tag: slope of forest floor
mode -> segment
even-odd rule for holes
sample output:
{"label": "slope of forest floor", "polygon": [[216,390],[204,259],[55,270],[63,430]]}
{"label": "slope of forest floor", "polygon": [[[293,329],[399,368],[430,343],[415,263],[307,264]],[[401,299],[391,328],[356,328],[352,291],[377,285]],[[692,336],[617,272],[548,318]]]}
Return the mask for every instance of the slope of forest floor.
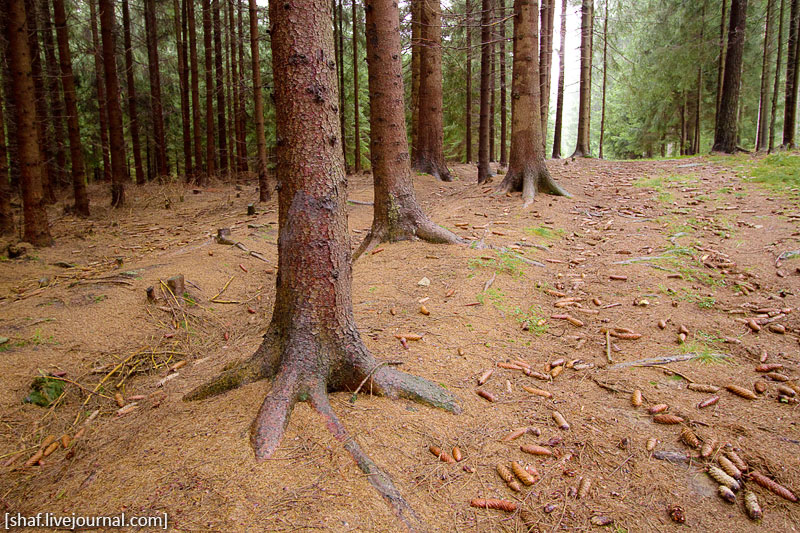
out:
{"label": "slope of forest floor", "polygon": [[[800,494],[800,407],[792,400],[778,402],[779,388],[799,391],[800,343],[800,257],[800,218],[798,191],[777,191],[745,179],[753,162],[741,156],[732,163],[722,157],[633,162],[551,161],[551,172],[575,197],[538,196],[532,209],[523,210],[519,194],[493,198],[490,187],[477,187],[474,166],[454,165],[456,181],[445,184],[423,175],[415,178],[418,197],[434,220],[462,235],[496,246],[492,250],[409,242],[383,245],[354,264],[353,300],[360,333],[378,359],[402,362],[402,369],[439,382],[459,397],[464,413],[453,415],[417,404],[370,396],[368,382],[354,403],[349,393],[332,394],[332,403],[349,431],[387,473],[433,531],[527,531],[517,513],[472,508],[471,498],[513,499],[533,515],[530,531],[677,531],[668,509],[680,505],[687,525],[697,531],[797,531],[800,506],[748,481],[764,511],[758,524],[747,519],[739,493],[735,506],[724,502],[704,470],[723,450],[719,447],[707,461],[681,439],[681,428],[689,428],[703,440],[731,445],[750,466]],[[233,361],[250,356],[268,324],[274,297],[278,208],[274,199],[247,217],[245,208],[256,196],[254,182],[192,190],[181,185],[130,187],[126,209],[106,209],[106,188],[93,187],[94,213],[89,221],[62,214],[63,205],[50,209],[56,246],[0,262],[0,363],[0,508],[5,512],[102,515],[167,513],[177,531],[397,531],[399,524],[342,447],[307,404],[297,406],[275,459],[257,463],[249,443],[249,427],[270,384],[263,381],[203,402],[185,403],[181,396]],[[371,224],[371,177],[350,177],[350,227],[354,247]],[[23,402],[35,377],[50,373],[62,377],[63,392],[50,408]],[[513,493],[495,471],[497,463],[534,465],[541,479]],[[77,435],[67,449],[57,448],[37,466],[24,466],[48,436]],[[497,364],[520,360],[542,374],[561,358],[566,364],[546,381]],[[179,273],[186,277],[186,302],[180,307],[162,282]],[[685,421],[677,425],[656,424],[647,409],[660,403]],[[715,394],[688,390],[689,382],[720,386],[718,403],[700,410],[697,404]],[[462,450],[461,463],[443,463],[428,447]],[[735,384],[751,392],[758,381],[767,389],[750,401],[723,388]],[[225,226],[243,247],[218,244],[212,236]],[[781,366],[770,377],[754,370],[762,358]],[[550,457],[522,453],[520,445],[540,445],[550,450]],[[538,428],[509,443],[501,439],[519,427]],[[653,367],[635,364],[648,358],[673,358]],[[570,427],[561,430],[551,415],[557,409]],[[644,405],[632,406],[631,393],[641,389]],[[591,524],[600,516],[614,519],[605,529]],[[551,399],[529,393],[522,386],[549,391]],[[575,495],[581,479],[592,480],[587,492]],[[490,368],[494,372],[481,387],[476,382]],[[157,300],[149,303],[145,290],[152,285]],[[491,393],[494,403],[476,394],[478,389]],[[658,439],[654,451],[645,449],[650,438]]]}

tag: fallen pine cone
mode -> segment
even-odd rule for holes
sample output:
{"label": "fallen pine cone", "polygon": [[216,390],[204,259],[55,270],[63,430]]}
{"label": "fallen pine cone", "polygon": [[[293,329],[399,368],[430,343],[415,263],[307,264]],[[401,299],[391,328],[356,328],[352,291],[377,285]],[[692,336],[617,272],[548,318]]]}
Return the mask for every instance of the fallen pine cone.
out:
{"label": "fallen pine cone", "polygon": [[770,372],[776,370],[782,369],[784,365],[777,363],[773,363],[769,364],[761,364],[755,367],[755,371],[760,372]]}
{"label": "fallen pine cone", "polygon": [[429,446],[429,451],[438,458],[442,461],[451,464],[456,462],[448,453],[444,451],[440,448],[436,446]]}
{"label": "fallen pine cone", "polygon": [[552,450],[541,446],[528,444],[526,445],[521,445],[520,448],[521,451],[534,455],[548,456],[552,456],[553,454]]}
{"label": "fallen pine cone", "polygon": [[666,404],[661,403],[663,404],[658,404],[651,406],[648,410],[650,414],[657,414],[662,413],[668,409],[670,407]]}
{"label": "fallen pine cone", "polygon": [[734,465],[727,457],[723,456],[718,456],[718,462],[723,471],[724,471],[730,476],[737,480],[741,479],[742,475],[741,470]]}
{"label": "fallen pine cone", "polygon": [[498,474],[504,481],[510,489],[516,492],[521,491],[521,486],[507,466],[499,463],[496,467],[496,471]]}
{"label": "fallen pine cone", "polygon": [[492,499],[476,498],[469,501],[472,507],[489,509],[500,510],[510,512],[514,512],[517,508],[517,504],[511,501],[498,499]]}
{"label": "fallen pine cone", "polygon": [[567,422],[563,415],[559,412],[554,410],[551,414],[553,419],[561,430],[569,430],[571,426]]}
{"label": "fallen pine cone", "polygon": [[749,478],[754,481],[759,485],[784,498],[792,502],[798,502],[798,497],[787,488],[778,483],[757,471],[753,471],[749,473]]}
{"label": "fallen pine cone", "polygon": [[735,493],[728,487],[723,485],[719,485],[718,489],[718,493],[720,497],[724,500],[729,503],[735,503],[736,499]]}
{"label": "fallen pine cone", "polygon": [[634,407],[638,407],[642,405],[642,394],[641,390],[637,389],[635,389],[632,395],[631,402]]}
{"label": "fallen pine cone", "polygon": [[711,437],[704,441],[701,447],[701,457],[706,458],[710,456],[714,451],[716,447],[717,441],[715,438]]}
{"label": "fallen pine cone", "polygon": [[748,469],[747,463],[734,451],[730,445],[726,445],[724,453],[727,458],[740,470],[744,472]]}
{"label": "fallen pine cone", "polygon": [[681,506],[677,505],[671,505],[668,511],[671,519],[675,522],[681,524],[685,522],[685,511]]}
{"label": "fallen pine cone", "polygon": [[698,409],[702,409],[716,404],[720,400],[720,396],[712,396],[702,401],[697,405]]}
{"label": "fallen pine cone", "polygon": [[735,385],[726,385],[725,387],[728,391],[741,397],[747,399],[753,400],[757,399],[756,394],[748,389]]}
{"label": "fallen pine cone", "polygon": [[537,478],[520,465],[518,462],[514,461],[511,464],[512,471],[520,481],[527,486],[533,485],[536,482]]}
{"label": "fallen pine cone", "polygon": [[552,393],[544,390],[531,387],[522,384],[522,389],[529,393],[534,395],[539,396],[546,398],[552,398]]}
{"label": "fallen pine cone", "polygon": [[688,427],[684,427],[681,432],[681,438],[685,444],[695,449],[700,447],[700,442],[696,434]]}
{"label": "fallen pine cone", "polygon": [[709,464],[707,472],[709,476],[719,484],[727,487],[735,492],[741,488],[741,484],[732,477],[719,468]]}
{"label": "fallen pine cone", "polygon": [[588,496],[591,486],[591,480],[587,477],[582,477],[580,480],[577,493],[577,499],[584,499]]}
{"label": "fallen pine cone", "polygon": [[720,388],[716,386],[708,384],[691,383],[686,387],[690,390],[698,392],[707,393],[714,393],[719,392]]}
{"label": "fallen pine cone", "polygon": [[747,489],[744,494],[744,502],[747,513],[749,517],[753,520],[758,520],[762,518],[763,514],[755,493]]}

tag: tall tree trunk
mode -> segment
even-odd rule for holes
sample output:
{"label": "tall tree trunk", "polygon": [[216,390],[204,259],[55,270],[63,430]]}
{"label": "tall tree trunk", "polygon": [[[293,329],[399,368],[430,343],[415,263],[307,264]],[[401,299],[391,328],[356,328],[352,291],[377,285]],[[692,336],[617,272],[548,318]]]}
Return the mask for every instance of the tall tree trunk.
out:
{"label": "tall tree trunk", "polygon": [[245,77],[244,44],[245,36],[243,18],[244,7],[243,0],[237,0],[237,18],[238,34],[239,38],[237,44],[239,72],[239,89],[238,93],[239,97],[239,113],[236,118],[239,122],[239,138],[237,142],[237,155],[239,159],[239,166],[240,172],[247,172],[249,167],[248,162],[246,117],[245,94]]}
{"label": "tall tree trunk", "polygon": [[472,12],[472,0],[466,0],[466,7],[467,14],[465,24],[466,50],[466,80],[465,133],[465,161],[468,165],[473,161],[472,117],[472,25],[473,21]]}
{"label": "tall tree trunk", "polygon": [[240,104],[239,91],[240,91],[238,66],[236,50],[237,36],[234,11],[233,6],[235,0],[228,0],[229,32],[230,36],[229,51],[231,67],[232,104],[233,112],[231,116],[232,128],[234,134],[234,138],[231,147],[231,156],[232,162],[230,167],[237,172],[241,172],[241,160],[243,156],[239,145],[240,133],[240,124],[239,120],[240,116],[239,105]]}
{"label": "tall tree trunk", "polygon": [[422,0],[420,21],[421,29],[420,75],[419,99],[420,107],[418,129],[418,149],[412,166],[416,171],[430,174],[443,181],[451,181],[452,178],[445,162],[443,148],[443,107],[442,74],[441,21],[441,14],[439,0]]}
{"label": "tall tree trunk", "polygon": [[770,106],[770,90],[769,83],[771,76],[770,67],[771,69],[772,26],[775,15],[775,0],[768,0],[763,47],[762,68],[758,120],[757,138],[756,147],[758,151],[767,151],[768,147],[768,110]]}
{"label": "tall tree trunk", "polygon": [[190,0],[186,0],[187,10],[189,45],[191,86],[192,127],[193,141],[194,163],[192,179],[196,182],[201,183],[204,179],[203,150],[201,131],[201,112],[199,92],[199,72],[197,50],[196,21],[194,6],[194,2]]}
{"label": "tall tree trunk", "polygon": [[212,0],[211,9],[213,18],[214,53],[217,111],[217,138],[219,149],[219,172],[224,175],[228,175],[228,157],[226,131],[226,116],[225,112],[226,106],[222,46],[220,10],[220,0]]}
{"label": "tall tree trunk", "polygon": [[603,73],[602,92],[601,115],[599,146],[599,158],[603,160],[604,154],[603,148],[604,142],[605,120],[606,114],[607,71],[608,65],[607,60],[608,30],[609,0],[605,0],[605,11],[603,29]]}
{"label": "tall tree trunk", "polygon": [[[2,67],[3,94],[3,99],[0,105],[5,106],[6,113],[4,117],[7,131],[6,146],[8,154],[8,166],[11,189],[15,191],[20,190],[20,170],[18,153],[17,132],[13,98],[12,74],[11,73],[9,57],[7,30],[3,27],[0,32],[0,67]],[[0,24],[7,24],[5,13],[0,10]]]}
{"label": "tall tree trunk", "polygon": [[259,201],[266,201],[270,199],[270,191],[268,185],[267,154],[264,119],[263,92],[261,79],[258,36],[258,16],[256,0],[249,0],[250,37],[252,64],[252,69],[254,100],[254,110],[256,130],[258,159],[257,164],[257,170],[259,182]]}
{"label": "tall tree trunk", "polygon": [[420,20],[422,3],[427,0],[410,0],[411,4],[411,116],[411,162],[416,161],[418,149],[419,113],[419,96],[420,78],[421,50],[422,46],[421,41],[422,36]]}
{"label": "tall tree trunk", "polygon": [[168,174],[167,152],[161,88],[159,57],[158,47],[159,47],[155,0],[144,0],[146,37],[148,54],[148,66],[151,102],[151,117],[153,125],[153,139],[155,147],[156,176],[160,179]]}
{"label": "tall tree trunk", "polygon": [[554,136],[552,154],[553,159],[557,159],[561,157],[561,143],[563,118],[564,84],[565,69],[564,65],[565,55],[566,27],[567,0],[562,0],[560,23],[559,69],[559,75],[557,87],[557,91],[556,112],[554,128]]}
{"label": "tall tree trunk", "polygon": [[[499,26],[499,31],[498,38],[500,42],[500,56],[499,60],[500,78],[500,96],[499,100],[500,110],[500,149],[499,164],[504,168],[507,164],[507,77],[506,54],[506,21],[503,19]],[[505,0],[501,0],[502,12],[501,16],[505,19]]]}
{"label": "tall tree trunk", "polygon": [[681,91],[681,99],[682,101],[680,111],[680,123],[681,127],[680,136],[679,153],[681,156],[686,155],[687,124],[687,100],[685,91]]}
{"label": "tall tree trunk", "polygon": [[[15,230],[14,218],[11,206],[11,189],[9,177],[8,156],[6,145],[6,140],[2,100],[2,86],[0,86],[0,235],[12,235]],[[0,21],[0,30],[5,31],[5,23],[1,20]],[[0,13],[0,19],[5,19],[6,15]],[[0,60],[5,61],[4,55]]]}
{"label": "tall tree trunk", "polygon": [[354,121],[354,172],[360,175],[362,169],[361,160],[360,129],[359,94],[358,41],[358,29],[359,25],[357,13],[358,13],[356,0],[352,0],[351,6],[352,10],[352,37],[353,59],[353,79]]}
{"label": "tall tree trunk", "polygon": [[541,25],[539,54],[540,72],[539,81],[540,81],[542,133],[542,140],[546,151],[546,144],[550,104],[551,72],[553,49],[553,31],[555,7],[555,0],[544,0],[541,4]]}
{"label": "tall tree trunk", "polygon": [[213,58],[212,29],[210,7],[210,0],[202,0],[202,7],[203,38],[204,46],[205,96],[206,111],[205,113],[206,137],[206,167],[207,175],[210,176],[215,173],[216,159],[214,125],[214,81]]}
{"label": "tall tree trunk", "polygon": [[493,6],[493,0],[482,0],[481,17],[481,62],[480,87],[479,147],[478,160],[478,183],[485,183],[490,176],[489,158],[490,106],[490,87],[491,37],[491,14]]}
{"label": "tall tree trunk", "polygon": [[106,92],[106,107],[108,112],[109,126],[109,143],[112,175],[111,196],[111,206],[119,208],[124,206],[124,189],[127,178],[127,165],[125,153],[124,134],[121,108],[119,98],[120,93],[116,65],[116,49],[114,37],[115,21],[114,0],[99,0],[99,14],[102,45]]}
{"label": "tall tree trunk", "polygon": [[186,0],[173,0],[175,15],[175,28],[179,83],[183,151],[185,180],[189,181],[193,174],[192,151],[191,120],[189,97],[189,80],[187,46],[186,38],[187,16]]}
{"label": "tall tree trunk", "polygon": [[716,129],[718,120],[724,80],[724,75],[726,56],[726,30],[728,21],[727,14],[727,0],[722,0],[721,10],[719,48],[718,62],[717,83],[715,118],[715,131]]}
{"label": "tall tree trunk", "polygon": [[790,19],[786,73],[783,137],[782,147],[791,149],[795,147],[795,136],[798,90],[800,86],[798,79],[800,72],[799,64],[800,56],[800,0],[792,0],[790,14]]}
{"label": "tall tree trunk", "polygon": [[47,216],[43,200],[42,177],[44,165],[38,137],[36,99],[31,63],[31,54],[29,46],[27,13],[24,0],[3,0],[2,7],[6,35],[9,42],[7,59],[11,76],[12,97],[17,129],[18,153],[21,177],[24,224],[23,236],[24,240],[36,246],[50,246],[53,241],[49,231]]}
{"label": "tall tree trunk", "polygon": [[544,160],[544,148],[542,142],[538,49],[538,0],[514,0],[514,43],[513,47],[512,102],[511,149],[508,171],[498,189],[498,193],[506,193],[512,191],[522,191],[523,204],[526,208],[533,202],[536,192],[542,190],[557,195],[570,196],[551,177]]}
{"label": "tall tree trunk", "polygon": [[[258,460],[270,459],[279,446],[295,403],[306,400],[322,415],[325,423],[356,461],[368,481],[378,490],[409,529],[420,530],[425,528],[392,483],[349,435],[328,401],[328,391],[355,390],[362,381],[370,380],[369,390],[391,398],[404,397],[456,412],[461,411],[453,395],[435,384],[379,363],[367,350],[356,328],[351,299],[352,272],[346,214],[346,179],[340,143],[329,141],[340,133],[337,111],[335,71],[326,64],[333,52],[330,0],[288,0],[270,3],[277,137],[285,141],[278,144],[279,217],[278,272],[275,304],[270,325],[261,346],[249,360],[227,370],[219,378],[190,392],[186,399],[201,399],[260,379],[271,378],[273,383],[252,426],[251,439]],[[307,91],[307,87],[318,87],[320,91]]]}
{"label": "tall tree trunk", "polygon": [[587,157],[591,156],[590,141],[591,97],[592,46],[593,36],[592,30],[593,22],[593,0],[582,0],[581,17],[581,45],[579,99],[578,123],[576,148],[573,157]]}
{"label": "tall tree trunk", "polygon": [[137,184],[143,185],[146,181],[142,165],[136,99],[136,94],[133,67],[133,54],[131,37],[129,4],[128,0],[123,0],[122,5],[125,57],[125,70],[126,76],[128,112],[130,123],[130,130],[134,162],[135,179]]}
{"label": "tall tree trunk", "polygon": [[[697,73],[697,85],[695,99],[695,105],[696,109],[694,129],[694,142],[692,150],[693,155],[700,153],[701,124],[702,98],[703,74],[703,64],[699,61]],[[700,38],[699,42],[704,44],[706,6],[707,8],[707,0],[704,0],[701,15]]]}
{"label": "tall tree trunk", "polygon": [[732,0],[730,10],[730,21],[723,87],[723,91],[715,134],[714,145],[712,151],[731,153],[735,152],[737,144],[738,120],[740,89],[747,14],[747,0]]}
{"label": "tall tree trunk", "polygon": [[66,170],[67,166],[66,145],[65,106],[63,98],[62,85],[58,62],[56,58],[51,15],[50,11],[49,0],[37,0],[37,5],[42,23],[45,62],[46,80],[50,114],[49,114],[52,130],[53,147],[55,151],[53,185],[63,189],[68,183]]}
{"label": "tall tree trunk", "polygon": [[233,40],[235,36],[231,22],[232,12],[232,0],[222,0],[223,4],[222,8],[224,16],[223,23],[225,30],[225,40],[224,44],[225,54],[225,89],[227,112],[226,121],[227,119],[226,127],[229,165],[228,163],[229,171],[232,175],[237,171],[236,158],[236,140],[235,101],[234,97],[235,89],[233,82],[234,78],[232,70],[233,50]]}
{"label": "tall tree trunk", "polygon": [[775,125],[777,113],[777,106],[779,93],[781,65],[783,50],[784,11],[785,4],[784,0],[781,0],[779,15],[778,46],[774,79],[772,100],[769,133],[768,152],[772,152],[774,147],[775,135]]}
{"label": "tall tree trunk", "polygon": [[95,77],[98,106],[99,120],[98,126],[103,165],[103,180],[107,182],[111,182],[111,170],[108,133],[109,128],[105,82],[105,75],[103,69],[102,55],[97,23],[96,6],[96,0],[89,0],[93,52],[95,67]]}
{"label": "tall tree trunk", "polygon": [[371,230],[354,254],[356,258],[383,242],[420,238],[431,242],[444,243],[457,243],[464,242],[459,237],[432,222],[422,210],[415,197],[408,154],[408,145],[404,115],[404,95],[398,6],[393,0],[369,0],[365,3],[368,69],[370,100],[370,126],[372,170],[374,182],[374,216]]}
{"label": "tall tree trunk", "polygon": [[64,96],[70,152],[72,180],[75,212],[81,216],[88,217],[90,213],[86,184],[87,179],[82,145],[76,92],[69,45],[69,34],[65,9],[63,0],[53,0],[54,17],[59,53],[59,62]]}
{"label": "tall tree trunk", "polygon": [[44,164],[42,171],[42,184],[45,202],[50,204],[55,203],[55,185],[58,172],[51,149],[54,144],[54,140],[47,127],[51,114],[48,108],[48,99],[45,91],[40,49],[38,38],[39,24],[36,2],[32,0],[26,0],[29,47],[35,95],[35,103],[38,119],[36,123],[41,152]]}
{"label": "tall tree trunk", "polygon": [[346,173],[350,171],[347,159],[346,124],[346,107],[347,105],[344,64],[344,53],[343,6],[344,0],[338,0],[338,27],[339,59],[337,63],[339,70],[339,82],[340,114],[341,140]]}
{"label": "tall tree trunk", "polygon": [[490,45],[491,49],[490,76],[490,96],[489,149],[489,162],[496,162],[496,109],[497,65],[497,52],[499,47],[497,46],[498,36],[496,21],[497,0],[495,0],[492,11],[490,15],[491,27],[492,28]]}

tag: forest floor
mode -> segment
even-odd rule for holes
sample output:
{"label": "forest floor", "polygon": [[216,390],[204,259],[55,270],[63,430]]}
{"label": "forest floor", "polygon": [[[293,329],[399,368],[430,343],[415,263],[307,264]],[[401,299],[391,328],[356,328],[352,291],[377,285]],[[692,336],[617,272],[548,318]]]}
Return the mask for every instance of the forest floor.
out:
{"label": "forest floor", "polygon": [[[800,248],[800,196],[797,190],[779,191],[745,179],[761,161],[742,156],[637,162],[551,161],[551,172],[575,197],[538,196],[532,209],[523,209],[519,194],[497,198],[477,184],[474,166],[453,165],[457,180],[447,184],[417,175],[416,194],[434,220],[464,236],[507,248],[506,252],[413,242],[384,244],[354,264],[353,299],[357,323],[369,349],[381,360],[401,361],[403,370],[440,382],[459,398],[464,413],[454,415],[414,403],[370,396],[368,383],[353,404],[348,393],[331,394],[333,405],[345,425],[434,531],[526,531],[517,513],[472,508],[472,497],[514,500],[534,516],[530,531],[677,531],[668,509],[679,506],[694,531],[798,531],[800,506],[748,481],[764,511],[758,524],[747,519],[739,492],[735,506],[724,502],[704,470],[723,450],[706,459],[680,439],[681,428],[691,428],[701,439],[731,445],[750,466],[800,494],[800,406],[778,401],[779,389],[800,391],[800,311],[800,264],[800,259],[780,254]],[[278,206],[273,199],[248,217],[245,208],[256,196],[254,182],[192,190],[179,185],[129,187],[126,209],[108,209],[105,186],[93,186],[93,216],[87,221],[63,214],[63,204],[50,209],[56,245],[0,262],[0,361],[0,510],[13,513],[169,515],[170,526],[179,531],[397,531],[399,523],[319,417],[304,403],[296,408],[275,459],[256,463],[249,441],[249,427],[270,384],[260,382],[203,402],[184,403],[182,395],[256,349],[269,321],[274,297]],[[495,471],[497,463],[534,465],[541,479],[513,493]],[[50,373],[69,381],[43,383],[59,400],[49,408],[23,402],[35,378]],[[353,247],[371,225],[371,206],[351,204],[349,218]],[[67,449],[57,449],[35,466],[24,466],[49,436],[77,435]],[[179,307],[161,283],[177,273],[186,276],[186,301]],[[371,202],[371,177],[351,175],[349,199]],[[720,387],[718,403],[699,410],[698,403],[715,394],[688,390],[691,381]],[[658,425],[647,408],[663,403],[683,424]],[[212,239],[222,226],[262,259]],[[429,446],[462,450],[463,461],[450,465],[431,454]],[[554,377],[544,380],[496,364],[515,360]],[[767,388],[750,401],[723,388],[734,384],[751,391],[757,381]],[[763,358],[780,366],[769,377],[754,370]],[[550,457],[522,453],[521,444],[547,447]],[[607,338],[604,329],[641,334],[639,339]],[[671,357],[658,366],[637,366],[636,360]],[[531,429],[515,441],[502,438],[520,426]],[[551,415],[557,409],[571,426],[560,430]],[[632,406],[631,394],[641,389],[644,406]],[[547,390],[552,399],[529,393],[522,386]],[[575,494],[581,479],[592,481],[587,493]],[[591,525],[602,517],[614,520],[606,529]],[[422,335],[404,347],[396,336]],[[158,300],[149,303],[144,290],[152,285]],[[481,387],[476,382],[490,368],[495,371]],[[478,388],[492,394],[494,403],[476,394]],[[654,451],[645,449],[650,438],[658,439]]]}

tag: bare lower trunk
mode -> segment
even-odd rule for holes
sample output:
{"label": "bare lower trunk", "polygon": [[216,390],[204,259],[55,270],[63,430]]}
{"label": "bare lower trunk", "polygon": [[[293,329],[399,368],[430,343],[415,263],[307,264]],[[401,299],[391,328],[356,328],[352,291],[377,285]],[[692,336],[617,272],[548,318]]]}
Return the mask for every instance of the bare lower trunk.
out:
{"label": "bare lower trunk", "polygon": [[781,70],[781,63],[783,51],[784,10],[785,4],[784,0],[781,0],[779,15],[778,46],[774,79],[769,132],[768,152],[773,152],[775,137],[775,125],[777,113],[777,106],[779,93]]}
{"label": "bare lower trunk", "polygon": [[264,119],[263,92],[261,78],[258,37],[258,21],[256,0],[249,0],[250,38],[251,48],[254,101],[254,109],[257,144],[257,170],[259,182],[259,201],[267,201],[271,197],[268,185],[267,166],[267,154]]}
{"label": "bare lower trunk", "polygon": [[489,151],[490,143],[489,139],[490,127],[490,90],[491,32],[491,13],[493,5],[493,0],[482,0],[481,29],[481,60],[480,93],[479,149],[478,158],[478,183],[485,183],[490,177],[489,159],[490,155]]}
{"label": "bare lower trunk", "polygon": [[46,82],[48,97],[50,126],[52,130],[53,148],[55,155],[55,172],[52,179],[53,185],[59,188],[64,188],[68,183],[66,170],[67,166],[66,145],[65,110],[60,72],[58,63],[56,59],[52,28],[52,20],[49,1],[36,1],[42,26],[45,62]]}
{"label": "bare lower trunk", "polygon": [[202,5],[202,13],[204,56],[205,100],[206,163],[206,172],[208,176],[212,176],[216,171],[216,157],[214,131],[214,83],[213,60],[212,29],[210,7],[210,0],[203,0]]}
{"label": "bare lower trunk", "polygon": [[587,157],[591,155],[590,143],[591,97],[592,46],[593,36],[592,31],[593,9],[593,0],[583,0],[581,12],[581,48],[579,96],[579,103],[577,143],[573,157]]}
{"label": "bare lower trunk", "polygon": [[226,117],[225,113],[226,105],[222,47],[220,8],[220,0],[212,0],[211,8],[213,20],[214,54],[215,76],[215,86],[217,109],[217,140],[219,147],[219,164],[218,171],[224,175],[228,175],[228,154],[226,132]]}
{"label": "bare lower trunk", "polygon": [[199,92],[199,72],[197,50],[196,21],[194,6],[194,2],[190,0],[186,0],[189,43],[189,53],[190,59],[192,124],[194,163],[192,179],[197,182],[202,182],[204,178],[202,139],[201,134],[201,112]]}
{"label": "bare lower trunk", "polygon": [[[13,214],[11,207],[11,189],[9,179],[8,157],[6,146],[5,129],[2,103],[0,103],[0,236],[9,235],[13,234],[15,230],[15,226]],[[5,24],[0,20],[0,29],[5,29]],[[2,87],[0,87],[0,102],[2,102]],[[5,18],[5,15],[0,15],[0,18]]]}
{"label": "bare lower trunk", "polygon": [[95,63],[95,71],[96,93],[98,104],[99,119],[98,126],[103,165],[103,177],[104,181],[110,182],[112,173],[111,169],[110,158],[108,134],[108,114],[106,106],[106,96],[105,79],[100,41],[97,25],[96,7],[96,0],[89,0],[94,63]]}
{"label": "bare lower trunk", "polygon": [[722,95],[715,135],[713,150],[728,153],[734,153],[737,147],[738,119],[741,78],[744,47],[747,11],[747,0],[732,0],[730,11],[730,24]]}
{"label": "bare lower trunk", "polygon": [[111,206],[119,208],[124,206],[124,189],[127,178],[127,165],[125,151],[122,114],[119,100],[120,92],[116,66],[116,50],[114,37],[115,19],[113,0],[99,0],[99,10],[106,92],[106,107],[108,112],[109,126],[109,145],[111,161],[112,180],[111,191]]}
{"label": "bare lower trunk", "polygon": [[361,136],[360,131],[359,94],[359,77],[358,40],[359,34],[358,29],[359,23],[357,14],[358,13],[356,0],[352,0],[351,4],[352,12],[352,37],[353,59],[353,98],[354,102],[353,106],[354,112],[354,144],[353,154],[354,160],[354,172],[357,174],[361,173],[361,149],[360,140]]}
{"label": "bare lower trunk", "polygon": [[719,48],[718,61],[717,84],[715,118],[715,131],[718,120],[724,80],[725,61],[726,51],[726,31],[728,19],[727,16],[727,4],[728,0],[722,0],[721,9],[720,27]]}
{"label": "bare lower trunk", "polygon": [[237,50],[238,56],[239,76],[237,82],[239,86],[238,96],[239,100],[237,119],[239,123],[239,137],[237,141],[237,153],[239,168],[239,172],[247,172],[249,167],[248,162],[246,117],[245,94],[245,80],[246,76],[245,72],[244,49],[245,35],[243,19],[243,15],[244,9],[243,4],[243,0],[237,0],[237,19],[238,33]]}
{"label": "bare lower trunk", "polygon": [[[344,445],[368,479],[410,529],[422,526],[419,519],[387,477],[348,434],[329,403],[328,392],[356,390],[363,381],[374,392],[393,398],[404,397],[456,412],[461,410],[451,394],[430,381],[403,373],[376,360],[365,347],[356,328],[352,310],[351,289],[352,276],[346,214],[346,184],[337,111],[336,69],[328,63],[334,52],[329,0],[289,0],[270,4],[270,15],[278,136],[285,141],[278,145],[279,219],[278,270],[275,305],[271,323],[260,349],[248,360],[225,371],[219,378],[190,392],[185,399],[203,399],[263,378],[272,378],[272,385],[252,426],[251,439],[258,460],[267,460],[278,449],[295,403],[308,401],[322,416],[327,426]],[[307,61],[295,61],[295,57],[306,57]],[[316,86],[320,91],[306,90]]]}
{"label": "bare lower trunk", "polygon": [[775,15],[775,0],[768,0],[764,37],[761,80],[757,132],[756,148],[760,151],[766,151],[768,147],[768,110],[770,106],[770,100],[769,81],[771,77],[770,67],[771,68],[772,25]]}
{"label": "bare lower trunk", "polygon": [[800,73],[798,62],[800,58],[800,0],[792,0],[791,4],[786,75],[783,138],[782,147],[791,149],[795,147],[795,138],[797,103]]}
{"label": "bare lower trunk", "polygon": [[143,185],[146,181],[142,165],[139,132],[139,126],[137,106],[137,100],[134,75],[133,70],[133,55],[130,24],[130,19],[129,4],[128,0],[123,0],[122,5],[123,22],[125,67],[128,111],[134,164],[135,179],[137,184]]}
{"label": "bare lower trunk", "polygon": [[[506,20],[499,24],[498,38],[500,42],[500,55],[499,59],[500,79],[499,89],[500,93],[499,103],[500,107],[500,149],[499,162],[500,166],[505,167],[508,161],[507,146],[507,76],[506,53]],[[505,0],[501,0],[503,9],[501,16],[505,17]]]}
{"label": "bare lower trunk", "polygon": [[175,15],[175,23],[176,45],[178,64],[178,71],[180,94],[182,141],[184,161],[184,179],[188,182],[193,174],[192,149],[191,120],[189,98],[189,85],[188,58],[186,37],[188,20],[187,15],[186,0],[173,0]]}
{"label": "bare lower trunk", "polygon": [[555,118],[552,157],[557,160],[561,155],[563,112],[564,90],[564,81],[565,69],[564,65],[565,53],[566,25],[567,0],[562,0],[560,37],[559,56],[559,75],[557,89],[556,114]]}
{"label": "bare lower trunk", "polygon": [[551,194],[569,196],[551,177],[544,161],[544,148],[542,144],[540,93],[538,55],[535,50],[538,37],[538,2],[534,0],[514,0],[514,38],[512,88],[512,118],[511,149],[509,166],[506,176],[498,188],[499,193],[521,190],[525,207],[531,204],[537,191],[542,190]]}
{"label": "bare lower trunk", "polygon": [[608,7],[609,0],[605,0],[605,12],[603,28],[603,72],[602,91],[601,114],[599,149],[599,158],[603,159],[604,155],[603,150],[605,125],[606,109],[607,74],[608,62],[607,64],[608,26]]}
{"label": "bare lower trunk", "polygon": [[410,0],[411,4],[411,115],[411,161],[415,161],[418,148],[419,110],[420,63],[421,45],[421,28],[420,21],[422,0]]}
{"label": "bare lower trunk", "polygon": [[155,147],[156,176],[160,179],[168,174],[168,167],[166,145],[165,127],[164,123],[159,60],[159,47],[155,0],[145,0],[145,21],[148,56],[148,69],[150,85],[151,115],[153,126],[153,139]]}
{"label": "bare lower trunk", "polygon": [[472,0],[467,0],[466,8],[467,14],[465,24],[466,49],[466,74],[465,137],[465,162],[468,164],[472,162],[473,158],[472,117],[472,30],[471,26],[473,22],[472,11]]}
{"label": "bare lower trunk", "polygon": [[550,104],[551,74],[551,70],[553,50],[553,30],[555,7],[556,0],[544,0],[540,9],[542,26],[540,38],[539,60],[540,66],[540,83],[542,126],[542,140],[546,152],[546,144]]}

